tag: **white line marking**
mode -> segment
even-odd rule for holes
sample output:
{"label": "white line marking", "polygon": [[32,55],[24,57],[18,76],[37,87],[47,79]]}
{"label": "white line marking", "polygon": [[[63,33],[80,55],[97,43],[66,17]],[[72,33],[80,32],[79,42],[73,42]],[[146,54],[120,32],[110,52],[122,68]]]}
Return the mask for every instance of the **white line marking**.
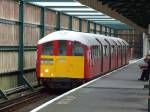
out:
{"label": "white line marking", "polygon": [[113,71],[102,76],[88,82],[82,85],[67,92],[49,101],[34,109],[29,112],[36,112],[47,106],[52,103],[67,95],[74,92],[79,89],[84,87],[100,79],[113,73],[126,67],[139,61],[143,59],[142,57],[141,59],[134,61],[127,65]]}

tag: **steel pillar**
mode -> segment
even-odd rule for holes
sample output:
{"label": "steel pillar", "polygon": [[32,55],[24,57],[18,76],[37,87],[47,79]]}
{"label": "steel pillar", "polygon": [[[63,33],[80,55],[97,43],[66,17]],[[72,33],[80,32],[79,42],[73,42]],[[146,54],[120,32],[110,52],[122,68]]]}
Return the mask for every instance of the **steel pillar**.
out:
{"label": "steel pillar", "polygon": [[27,85],[32,91],[34,89],[32,87],[25,78],[24,75],[24,65],[23,67],[24,63],[24,5],[25,5],[23,0],[20,0],[19,3],[19,18],[20,22],[19,27],[19,54],[18,63],[19,61],[18,66],[19,75],[18,78],[18,84],[19,86],[23,85]]}
{"label": "steel pillar", "polygon": [[79,22],[79,31],[82,32],[82,19],[80,17]]}
{"label": "steel pillar", "polygon": [[45,35],[45,8],[43,7],[41,7],[41,11],[40,24],[41,24],[40,27],[40,38],[43,38]]}
{"label": "steel pillar", "polygon": [[94,34],[96,34],[96,23],[94,23]]}
{"label": "steel pillar", "polygon": [[57,16],[56,25],[56,31],[59,31],[60,29],[60,12],[57,12]]}
{"label": "steel pillar", "polygon": [[87,21],[87,33],[90,33],[90,21]]}
{"label": "steel pillar", "polygon": [[19,77],[18,82],[19,86],[22,85],[23,85],[23,80],[22,79],[24,72],[23,70],[24,66],[23,67],[24,63],[23,61],[24,55],[24,2],[25,1],[21,0],[19,2],[19,18],[20,22],[19,29],[19,55],[18,60],[19,58],[18,62],[20,63],[18,63]]}
{"label": "steel pillar", "polygon": [[69,16],[69,30],[72,30],[72,16]]}

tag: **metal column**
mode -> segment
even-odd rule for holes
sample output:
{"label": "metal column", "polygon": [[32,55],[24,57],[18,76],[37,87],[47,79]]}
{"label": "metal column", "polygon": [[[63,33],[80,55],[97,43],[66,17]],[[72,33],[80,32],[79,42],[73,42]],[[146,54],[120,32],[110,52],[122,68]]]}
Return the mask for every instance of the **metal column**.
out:
{"label": "metal column", "polygon": [[94,23],[94,34],[96,34],[96,23]]}
{"label": "metal column", "polygon": [[24,65],[23,67],[24,63],[23,61],[24,55],[24,39],[23,41],[24,37],[24,2],[25,1],[21,0],[19,2],[19,18],[20,22],[19,29],[19,59],[18,57],[19,61],[18,59],[19,64],[18,62],[19,77],[18,83],[19,85],[23,85],[23,79],[22,79],[24,72],[23,71]]}
{"label": "metal column", "polygon": [[82,19],[80,17],[79,22],[79,31],[82,32]]}
{"label": "metal column", "polygon": [[72,30],[72,16],[69,16],[69,30]]}
{"label": "metal column", "polygon": [[23,67],[24,63],[24,2],[25,1],[21,0],[19,2],[19,18],[20,22],[19,27],[19,53],[18,57],[19,55],[18,62],[19,62],[18,65],[19,76],[18,77],[18,84],[19,86],[23,85],[27,85],[33,92],[33,89],[31,85],[29,83],[24,76],[24,65]]}
{"label": "metal column", "polygon": [[87,21],[87,33],[90,33],[90,21]]}
{"label": "metal column", "polygon": [[56,31],[59,31],[60,29],[60,12],[57,12],[57,16],[56,25]]}
{"label": "metal column", "polygon": [[43,7],[41,7],[41,13],[40,24],[41,22],[40,29],[40,38],[43,38],[45,35],[45,8]]}

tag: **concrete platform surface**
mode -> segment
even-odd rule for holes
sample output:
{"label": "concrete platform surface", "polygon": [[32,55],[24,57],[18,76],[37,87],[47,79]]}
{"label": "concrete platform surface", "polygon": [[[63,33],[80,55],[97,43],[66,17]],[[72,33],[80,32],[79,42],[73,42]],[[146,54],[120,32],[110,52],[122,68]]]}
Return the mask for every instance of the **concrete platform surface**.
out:
{"label": "concrete platform surface", "polygon": [[148,94],[148,90],[144,89],[144,85],[148,82],[142,82],[137,80],[140,76],[141,72],[138,68],[139,62],[129,65],[122,69],[112,73],[84,87],[79,89],[74,92],[69,94],[70,95],[65,96],[54,102],[37,111],[38,112],[147,112],[147,107],[148,103],[147,98]]}

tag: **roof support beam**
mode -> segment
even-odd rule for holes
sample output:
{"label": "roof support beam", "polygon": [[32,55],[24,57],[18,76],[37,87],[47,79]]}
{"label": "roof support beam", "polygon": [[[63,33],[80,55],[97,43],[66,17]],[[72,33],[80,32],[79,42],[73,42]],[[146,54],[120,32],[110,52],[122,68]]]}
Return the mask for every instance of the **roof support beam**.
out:
{"label": "roof support beam", "polygon": [[127,24],[136,29],[142,32],[146,32],[146,29],[143,28],[138,25],[132,21],[123,16],[117,12],[113,10],[107,5],[103,5],[101,1],[95,0],[90,1],[92,0],[76,0],[79,1],[81,3],[86,5],[92,8],[108,15],[122,22]]}
{"label": "roof support beam", "polygon": [[74,0],[24,0],[24,2],[74,2]]}
{"label": "roof support beam", "polygon": [[46,6],[46,8],[70,8],[74,9],[83,8],[87,8],[87,6]]}

